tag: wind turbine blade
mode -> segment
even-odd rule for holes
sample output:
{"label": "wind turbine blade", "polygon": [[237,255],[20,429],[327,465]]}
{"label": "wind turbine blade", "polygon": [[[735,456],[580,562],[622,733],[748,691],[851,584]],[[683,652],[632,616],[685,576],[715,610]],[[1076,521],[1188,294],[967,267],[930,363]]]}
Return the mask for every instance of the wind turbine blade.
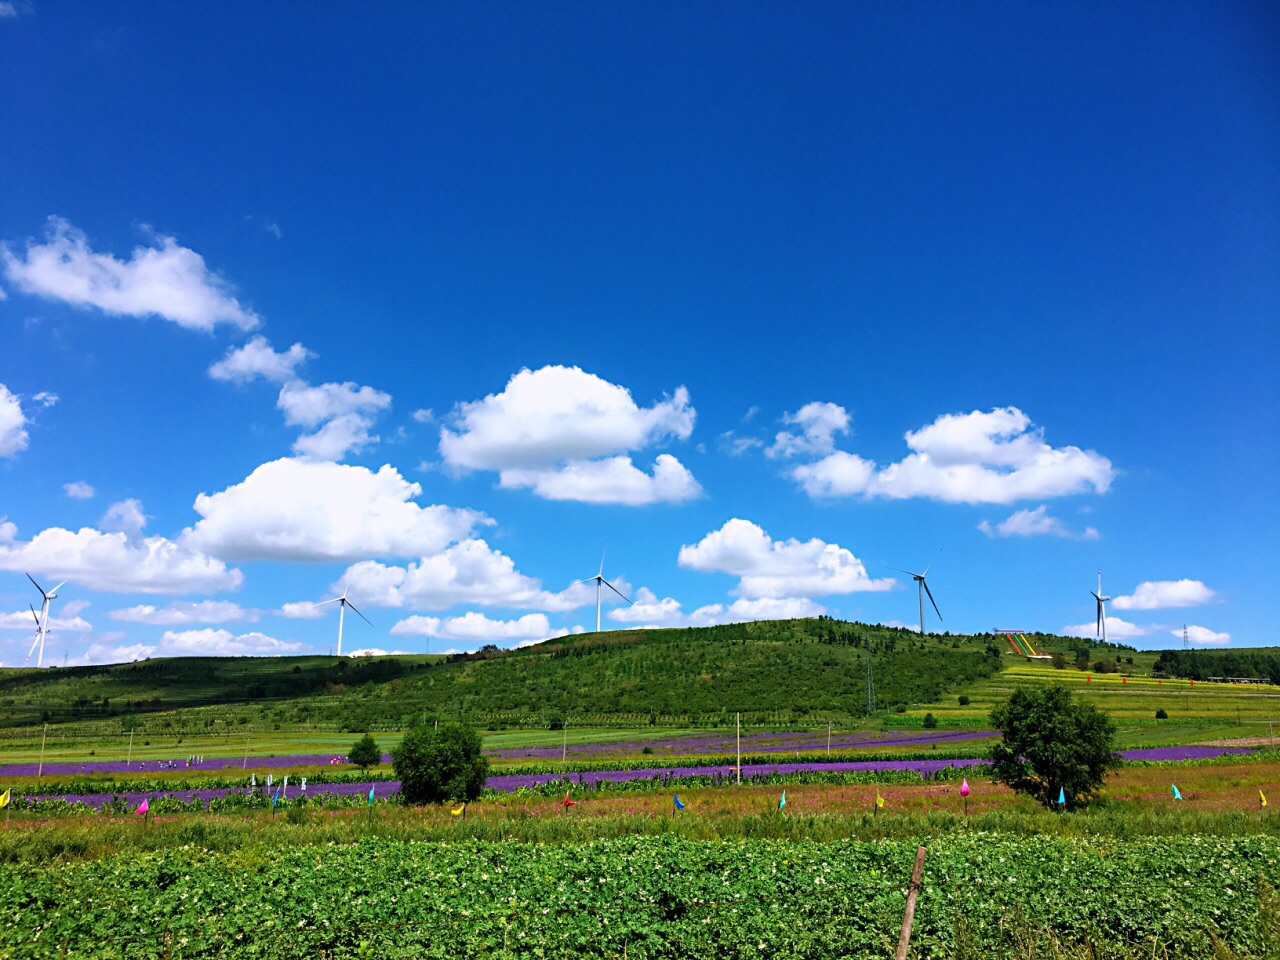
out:
{"label": "wind turbine blade", "polygon": [[48,596],[43,589],[29,574],[25,574],[29,577],[28,578],[36,587],[39,592],[41,592],[42,596]]}
{"label": "wind turbine blade", "polygon": [[40,630],[40,622],[39,615],[35,611],[33,605],[28,604],[38,628]]}
{"label": "wind turbine blade", "polygon": [[933,597],[923,576],[920,581],[934,608],[940,621],[943,619],[937,607],[936,602]]}
{"label": "wind turbine blade", "polygon": [[930,563],[925,569],[921,575],[922,577],[927,576],[927,574],[932,567],[936,561],[941,552],[942,547],[940,547],[934,558]]}
{"label": "wind turbine blade", "polygon": [[310,604],[313,606],[317,606],[335,602],[340,602],[344,601],[344,597],[338,597],[325,601],[317,602]]}
{"label": "wind turbine blade", "polygon": [[603,567],[605,560],[605,551],[602,551],[602,557],[600,567],[598,573],[598,577],[602,578],[603,571]]}
{"label": "wind turbine blade", "polygon": [[891,566],[887,568],[893,570],[906,574],[915,578],[919,579],[920,575],[916,574],[911,571],[900,568],[892,567]]}
{"label": "wind turbine blade", "polygon": [[56,594],[59,589],[67,584],[69,581],[64,580],[54,587],[50,592],[51,597]]}
{"label": "wind turbine blade", "polygon": [[619,591],[607,580],[603,580],[604,584],[606,585],[616,594],[628,603],[633,605],[633,602]]}
{"label": "wind turbine blade", "polygon": [[603,579],[601,578],[589,578],[578,582],[581,584],[587,584],[596,583],[598,579]]}
{"label": "wind turbine blade", "polygon": [[371,626],[373,626],[371,622],[357,609],[351,601],[347,600],[345,602],[347,607],[351,608],[355,612]]}

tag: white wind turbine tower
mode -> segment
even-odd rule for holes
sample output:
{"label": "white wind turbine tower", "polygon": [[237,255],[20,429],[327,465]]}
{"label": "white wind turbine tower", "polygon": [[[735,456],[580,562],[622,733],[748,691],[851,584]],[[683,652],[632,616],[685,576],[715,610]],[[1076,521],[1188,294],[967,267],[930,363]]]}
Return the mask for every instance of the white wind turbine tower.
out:
{"label": "white wind turbine tower", "polygon": [[47,592],[27,573],[28,578],[42,595],[43,600],[40,614],[36,615],[32,606],[33,616],[36,616],[37,630],[36,640],[27,656],[28,662],[38,643],[39,650],[37,667],[43,667],[43,657],[47,635],[49,610],[51,601],[57,597],[57,591],[69,581],[64,581],[56,585],[51,591]]}
{"label": "white wind turbine tower", "polygon": [[597,576],[579,582],[583,584],[595,583],[596,587],[596,633],[601,632],[601,586],[605,585],[630,605],[634,603],[614,587],[607,579],[603,578],[603,570],[604,556],[603,553],[601,563]]}
{"label": "white wind turbine tower", "polygon": [[328,603],[337,602],[340,604],[340,609],[337,648],[337,655],[341,657],[342,640],[345,610],[349,606],[359,616],[372,626],[372,624],[347,598],[347,585],[344,584],[344,588],[343,592],[340,596],[314,605],[324,605]]}
{"label": "white wind turbine tower", "polygon": [[899,568],[889,568],[910,575],[918,585],[920,622],[920,634],[925,635],[925,625],[923,601],[926,593],[938,616],[940,621],[943,619],[927,584],[926,577],[936,559],[936,554],[934,560],[925,568],[924,572],[919,574]]}
{"label": "white wind turbine tower", "polygon": [[1098,573],[1098,588],[1096,592],[1090,592],[1096,601],[1097,619],[1097,624],[1095,632],[1095,638],[1100,634],[1102,642],[1106,642],[1106,624],[1105,603],[1113,598],[1102,594],[1101,577],[1101,572],[1099,568]]}

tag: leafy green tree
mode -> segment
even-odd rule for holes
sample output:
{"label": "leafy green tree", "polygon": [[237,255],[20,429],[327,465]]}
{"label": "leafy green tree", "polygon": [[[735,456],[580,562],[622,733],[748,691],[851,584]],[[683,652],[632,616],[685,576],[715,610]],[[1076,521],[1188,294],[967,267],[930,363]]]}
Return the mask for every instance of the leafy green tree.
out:
{"label": "leafy green tree", "polygon": [[476,799],[482,791],[488,771],[488,760],[481,754],[481,737],[472,729],[459,723],[447,723],[438,728],[421,726],[410,731],[392,752],[394,772],[401,783],[401,796],[406,803],[417,805]]}
{"label": "leafy green tree", "polygon": [[926,729],[935,729],[938,724],[936,717],[930,712],[925,715],[922,726]]}
{"label": "leafy green tree", "polygon": [[1053,685],[1037,689],[1021,688],[994,708],[990,716],[993,726],[1002,732],[1003,739],[991,747],[994,778],[1017,791],[1029,794],[1047,807],[1054,808],[1060,792],[1064,790],[1070,806],[1084,805],[1095,796],[1108,771],[1120,766],[1114,748],[1115,725],[1108,716],[1090,704],[1075,700],[1065,686]]}
{"label": "leafy green tree", "polygon": [[370,734],[366,733],[363,737],[357,740],[348,752],[348,759],[350,763],[360,766],[363,772],[371,766],[376,766],[381,762],[382,756],[381,750]]}

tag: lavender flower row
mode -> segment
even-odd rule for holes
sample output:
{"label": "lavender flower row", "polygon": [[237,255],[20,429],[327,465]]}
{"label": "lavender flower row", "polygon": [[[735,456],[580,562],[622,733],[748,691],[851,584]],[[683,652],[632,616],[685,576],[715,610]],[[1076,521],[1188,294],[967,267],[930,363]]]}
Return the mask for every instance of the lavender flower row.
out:
{"label": "lavender flower row", "polygon": [[[346,757],[332,754],[310,754],[306,755],[277,755],[241,757],[208,757],[199,763],[189,767],[185,761],[93,761],[79,763],[47,762],[43,763],[43,774],[52,776],[71,774],[141,772],[167,773],[182,770],[214,770],[232,767],[283,769],[292,767],[342,765],[347,763]],[[35,763],[0,764],[0,777],[20,777],[37,776],[40,765]],[[382,754],[382,763],[391,763],[390,754]]]}

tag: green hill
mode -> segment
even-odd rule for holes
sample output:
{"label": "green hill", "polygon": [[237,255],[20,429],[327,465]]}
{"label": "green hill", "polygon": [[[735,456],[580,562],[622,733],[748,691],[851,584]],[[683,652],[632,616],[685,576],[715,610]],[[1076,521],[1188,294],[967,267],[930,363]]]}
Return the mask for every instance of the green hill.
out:
{"label": "green hill", "polygon": [[[1011,654],[994,636],[920,635],[903,629],[820,618],[665,630],[627,630],[568,637],[509,652],[490,647],[472,655],[353,658],[326,657],[154,659],[128,664],[35,670],[0,670],[0,729],[29,728],[47,722],[68,732],[107,733],[129,730],[226,733],[236,728],[351,730],[401,729],[426,718],[456,718],[493,728],[543,725],[562,717],[593,724],[725,724],[737,711],[757,722],[857,718],[867,715],[866,674],[870,655],[877,710],[934,702],[948,692],[997,673]],[[1067,656],[1113,657],[1120,648],[1071,639],[1034,636],[1037,648]]]}

